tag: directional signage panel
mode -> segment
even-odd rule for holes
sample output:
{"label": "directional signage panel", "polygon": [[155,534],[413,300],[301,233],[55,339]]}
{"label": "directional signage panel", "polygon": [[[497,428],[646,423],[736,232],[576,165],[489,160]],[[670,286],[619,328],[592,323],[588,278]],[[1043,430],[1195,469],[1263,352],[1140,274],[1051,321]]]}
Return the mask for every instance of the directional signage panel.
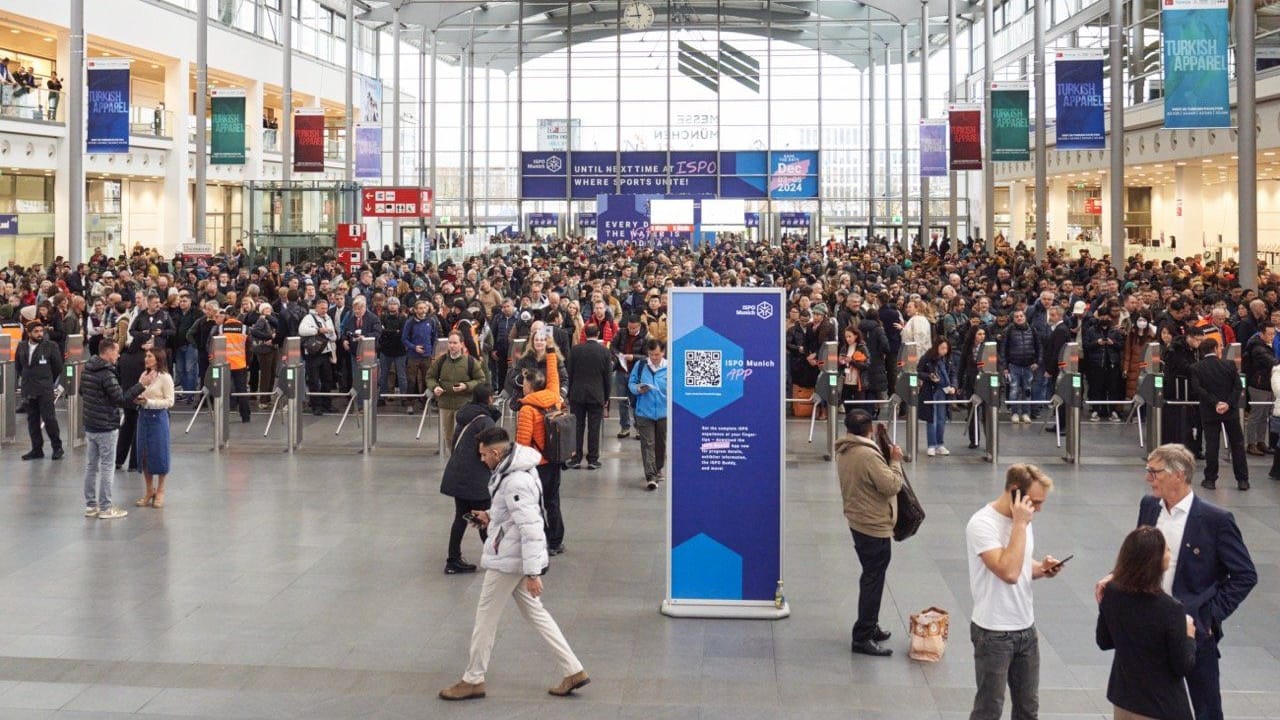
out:
{"label": "directional signage panel", "polygon": [[433,190],[414,187],[366,187],[361,192],[363,217],[413,218],[431,217],[433,212]]}

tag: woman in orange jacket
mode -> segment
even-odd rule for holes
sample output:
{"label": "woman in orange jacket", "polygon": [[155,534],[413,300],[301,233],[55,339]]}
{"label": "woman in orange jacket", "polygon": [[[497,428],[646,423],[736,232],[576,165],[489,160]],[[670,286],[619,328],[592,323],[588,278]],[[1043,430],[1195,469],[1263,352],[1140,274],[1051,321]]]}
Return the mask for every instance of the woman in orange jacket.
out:
{"label": "woman in orange jacket", "polygon": [[[560,383],[557,356],[554,347],[548,346],[544,361],[544,370],[525,370],[522,380],[525,391],[517,417],[516,444],[532,447],[540,452],[546,447],[546,428],[543,416],[546,411],[561,407]],[[548,553],[555,556],[564,552],[563,542],[565,531],[560,505],[559,489],[562,469],[560,463],[550,463],[542,458],[537,469],[543,492],[543,502],[546,513]]]}

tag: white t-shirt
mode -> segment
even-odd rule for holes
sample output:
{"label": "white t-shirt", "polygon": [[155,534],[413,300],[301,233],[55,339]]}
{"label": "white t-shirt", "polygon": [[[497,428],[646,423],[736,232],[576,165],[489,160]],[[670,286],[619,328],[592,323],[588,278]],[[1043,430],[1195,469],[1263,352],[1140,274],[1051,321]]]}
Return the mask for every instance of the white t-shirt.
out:
{"label": "white t-shirt", "polygon": [[989,569],[980,557],[982,553],[1006,547],[1014,524],[1012,518],[1003,516],[988,504],[974,514],[966,525],[966,537],[971,591],[974,602],[972,622],[982,628],[993,631],[1014,631],[1027,629],[1034,624],[1033,596],[1031,587],[1033,563],[1034,538],[1032,525],[1027,526],[1023,568],[1017,583],[1012,585],[1005,582]]}

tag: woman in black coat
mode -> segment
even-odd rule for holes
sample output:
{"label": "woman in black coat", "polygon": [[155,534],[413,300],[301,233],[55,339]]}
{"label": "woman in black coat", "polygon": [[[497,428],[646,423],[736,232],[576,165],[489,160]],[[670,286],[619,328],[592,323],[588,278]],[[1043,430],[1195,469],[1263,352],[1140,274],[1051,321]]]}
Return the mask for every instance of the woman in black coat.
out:
{"label": "woman in black coat", "polygon": [[[1162,364],[1165,399],[1169,401],[1182,401],[1195,400],[1190,391],[1190,367],[1195,361],[1194,353],[1188,343],[1186,335],[1177,335],[1173,323],[1164,323],[1158,332],[1162,345]],[[1198,413],[1194,406],[1166,404],[1163,408],[1162,443],[1181,443],[1192,449],[1197,456],[1201,454],[1192,432],[1193,426],[1198,423]]]}
{"label": "woman in black coat", "polygon": [[1162,577],[1170,562],[1170,553],[1162,532],[1155,527],[1145,526],[1133,530],[1122,544],[1113,573],[1102,594],[1096,630],[1096,643],[1101,650],[1115,650],[1106,697],[1114,704],[1116,720],[1147,718],[1159,720],[1192,720],[1193,716],[1184,682],[1185,675],[1191,671],[1196,661],[1196,626],[1180,602],[1164,592],[1161,586]]}
{"label": "woman in black coat", "polygon": [[[889,341],[883,328],[878,320],[872,317],[863,319],[860,325],[861,335],[867,349],[868,367],[862,375],[864,398],[881,400],[887,398],[888,386],[888,377],[886,369],[886,361],[890,354]],[[881,405],[871,405],[866,407],[875,419],[879,417]]]}
{"label": "woman in black coat", "polygon": [[[465,516],[477,510],[488,510],[490,506],[490,495],[488,487],[491,471],[480,459],[477,437],[480,432],[496,425],[500,417],[499,409],[491,405],[492,387],[483,382],[474,389],[472,402],[459,409],[456,415],[456,426],[442,439],[454,446],[443,475],[440,492],[455,499],[455,517],[451,526],[445,574],[473,573],[478,568],[461,557],[461,544],[468,522]],[[483,543],[488,538],[485,529],[476,527]]]}

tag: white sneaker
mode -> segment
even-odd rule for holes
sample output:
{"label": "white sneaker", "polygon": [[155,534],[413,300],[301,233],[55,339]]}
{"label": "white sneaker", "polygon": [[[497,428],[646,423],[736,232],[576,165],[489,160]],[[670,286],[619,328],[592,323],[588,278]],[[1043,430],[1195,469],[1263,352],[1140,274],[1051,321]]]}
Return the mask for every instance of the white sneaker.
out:
{"label": "white sneaker", "polygon": [[1117,423],[1123,422],[1123,418],[1120,415],[1114,414],[1110,417],[1110,422]]}
{"label": "white sneaker", "polygon": [[84,517],[89,518],[96,518],[99,513],[97,507],[93,506],[86,506],[84,513]]}
{"label": "white sneaker", "polygon": [[1022,416],[1024,424],[1031,424],[1033,421],[1029,414],[1024,413]]}
{"label": "white sneaker", "polygon": [[932,457],[936,456],[937,452],[934,447],[931,447],[927,449],[927,456]]}
{"label": "white sneaker", "polygon": [[949,450],[943,446],[939,446],[936,450],[937,454],[941,456],[947,456],[951,454]]}
{"label": "white sneaker", "polygon": [[1099,417],[1098,413],[1096,411],[1092,412],[1091,411],[1090,420],[1092,422],[1099,422]]}
{"label": "white sneaker", "polygon": [[118,507],[114,506],[105,511],[102,511],[97,514],[98,519],[103,520],[115,519],[122,518],[128,515],[128,512]]}

